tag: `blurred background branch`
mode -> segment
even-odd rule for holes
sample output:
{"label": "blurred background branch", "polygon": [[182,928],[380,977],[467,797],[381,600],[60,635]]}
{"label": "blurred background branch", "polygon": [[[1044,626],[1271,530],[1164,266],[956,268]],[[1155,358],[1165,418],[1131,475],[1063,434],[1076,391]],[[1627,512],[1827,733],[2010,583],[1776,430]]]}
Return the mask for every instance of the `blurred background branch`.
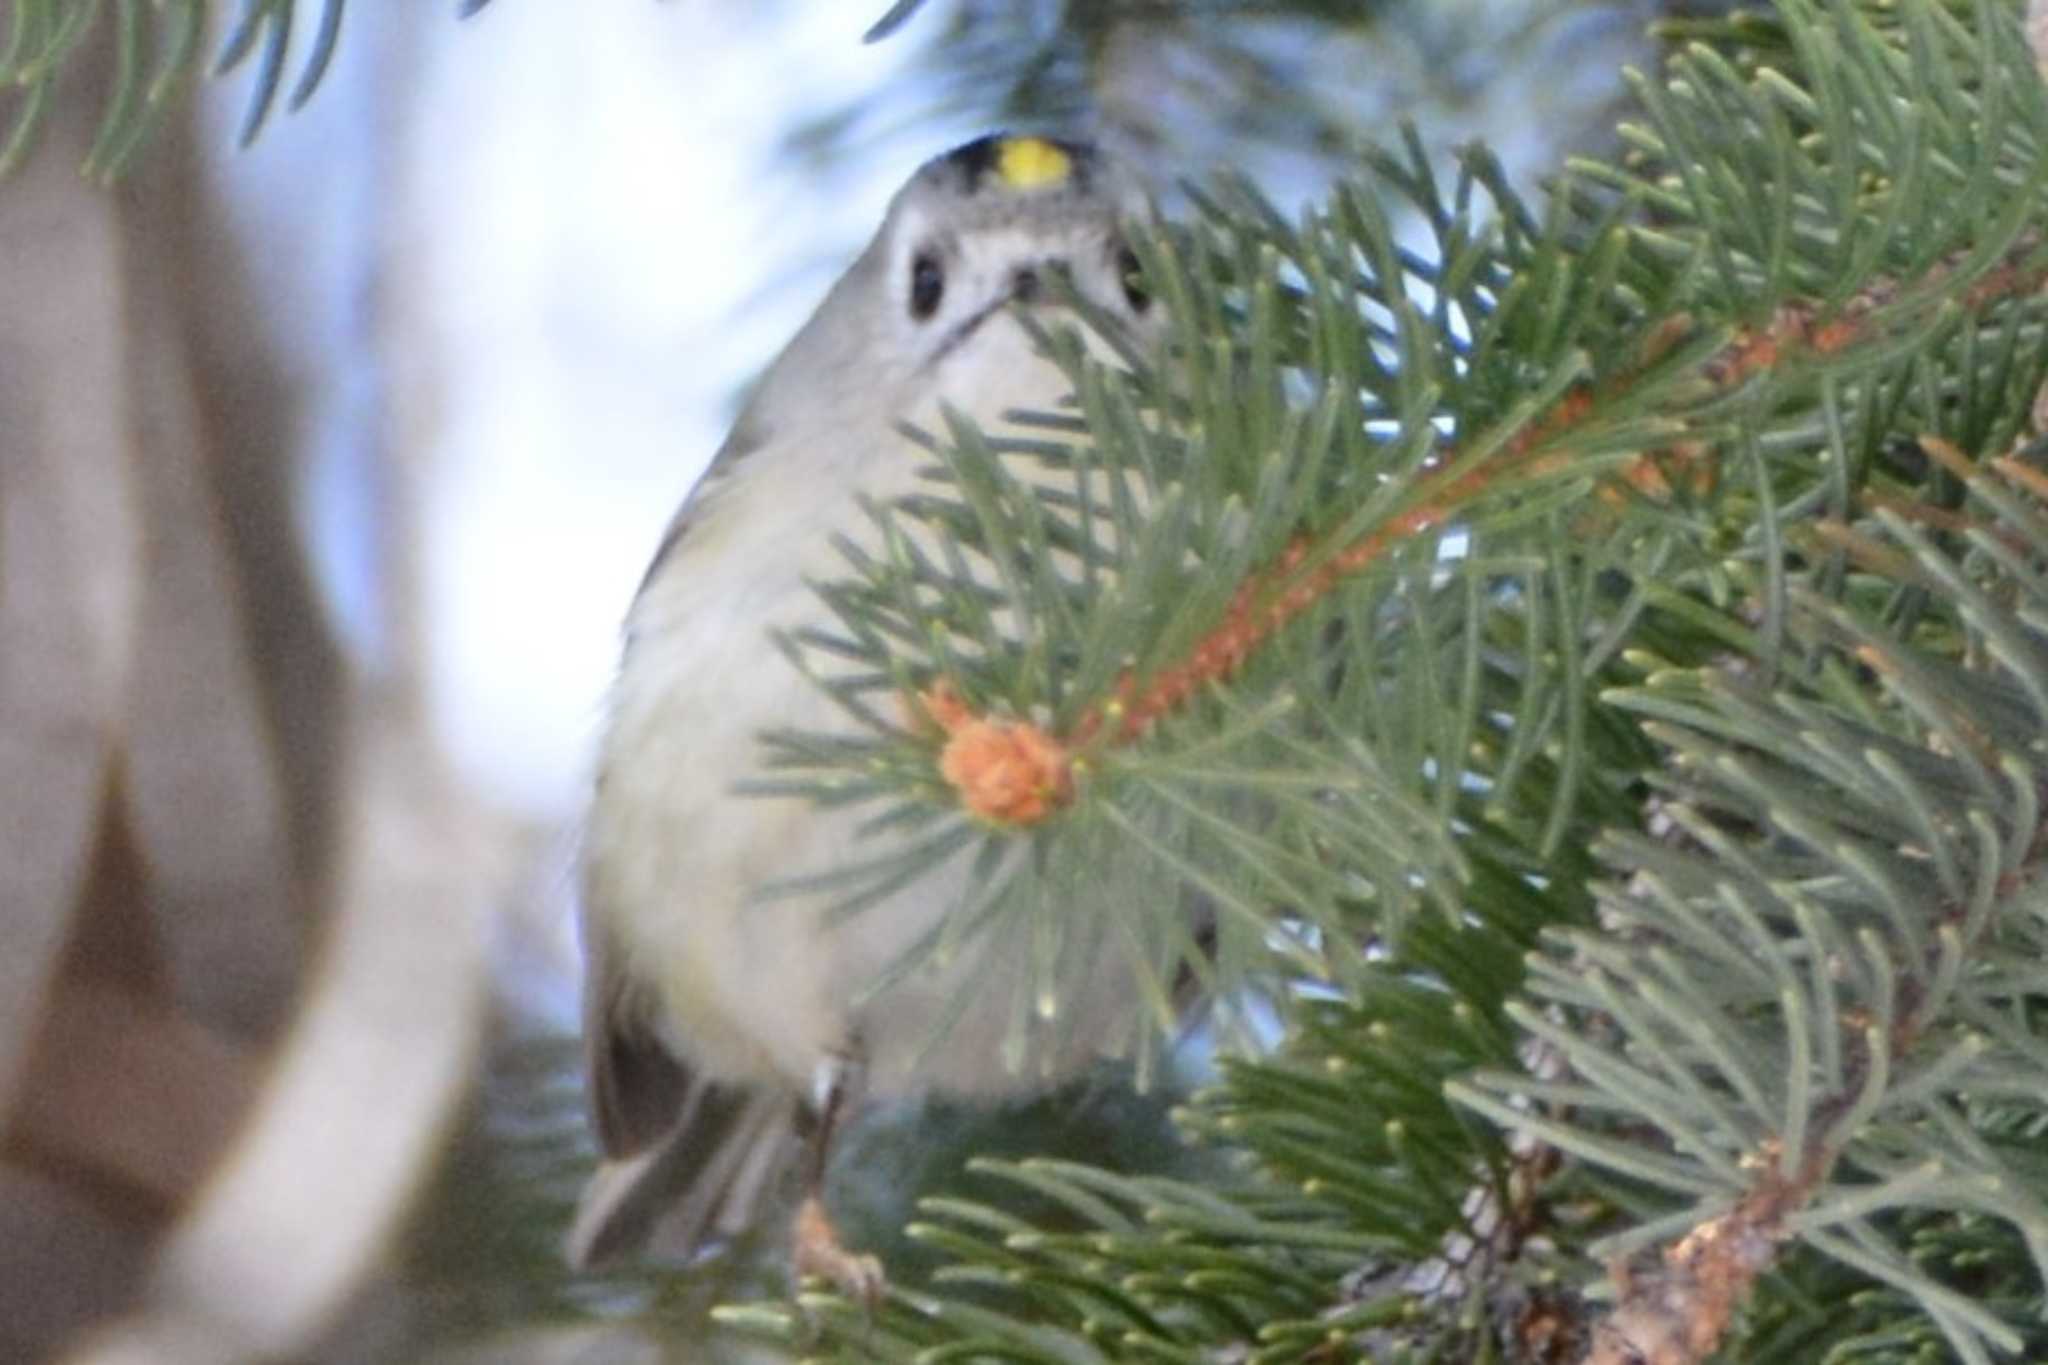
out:
{"label": "blurred background branch", "polygon": [[[0,192],[0,516],[0,749],[6,754],[0,1084],[6,1122],[0,1205],[0,1356],[35,1360],[91,1322],[134,1309],[143,1315],[84,1357],[215,1361],[295,1349],[320,1328],[378,1255],[464,1086],[480,1020],[489,824],[437,760],[413,686],[365,671],[336,637],[304,547],[297,455],[312,394],[333,354],[299,364],[252,277],[192,126],[173,120],[116,193],[76,174],[108,167],[101,84],[131,75],[127,33],[75,22],[60,41],[69,79],[30,89],[41,145]],[[50,37],[48,7],[21,6],[15,33]],[[391,556],[389,591],[410,595],[403,556]]]}

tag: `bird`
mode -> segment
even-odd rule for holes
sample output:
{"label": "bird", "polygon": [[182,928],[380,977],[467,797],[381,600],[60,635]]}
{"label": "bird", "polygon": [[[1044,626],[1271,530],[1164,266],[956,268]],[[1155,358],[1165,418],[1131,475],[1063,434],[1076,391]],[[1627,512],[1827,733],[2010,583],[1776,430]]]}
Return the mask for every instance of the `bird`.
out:
{"label": "bird", "polygon": [[771,635],[824,617],[813,582],[845,573],[839,538],[875,550],[879,533],[865,506],[915,492],[933,459],[912,433],[940,431],[956,413],[998,432],[1010,413],[1057,409],[1073,385],[1045,350],[1046,328],[1076,321],[1075,298],[1087,301],[1089,347],[1104,358],[1159,348],[1165,311],[1145,291],[1130,231],[1154,216],[1147,189],[1126,164],[1084,140],[999,132],[926,161],[891,200],[878,232],[760,379],[727,438],[668,526],[629,610],[600,740],[580,863],[580,924],[585,957],[583,1027],[588,1108],[602,1158],[566,1238],[570,1262],[590,1267],[650,1241],[690,1257],[755,1224],[765,1196],[800,1177],[804,1192],[791,1232],[795,1267],[872,1301],[886,1280],[877,1260],[845,1249],[823,1206],[831,1138],[865,1102],[930,1095],[995,1100],[1029,1094],[1077,1074],[1114,1045],[1128,1002],[1112,970],[1091,970],[1072,985],[1065,1030],[1025,1067],[1003,1061],[1019,964],[981,960],[972,950],[869,989],[973,890],[967,868],[943,867],[850,916],[826,918],[815,900],[762,894],[764,886],[845,864],[860,853],[859,812],[825,808],[799,797],[739,795],[732,788],[760,766],[759,732],[772,728],[828,730],[844,724],[839,707],[787,659]]}

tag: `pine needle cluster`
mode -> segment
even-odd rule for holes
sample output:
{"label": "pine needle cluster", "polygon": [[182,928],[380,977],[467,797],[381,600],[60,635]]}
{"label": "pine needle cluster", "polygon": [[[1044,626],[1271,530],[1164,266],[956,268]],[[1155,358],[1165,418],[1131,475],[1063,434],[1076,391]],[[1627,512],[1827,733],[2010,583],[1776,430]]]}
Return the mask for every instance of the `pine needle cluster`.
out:
{"label": "pine needle cluster", "polygon": [[[0,47],[0,177],[6,176],[32,152],[58,86],[105,29],[112,59],[103,117],[80,170],[92,180],[110,184],[122,174],[188,88],[194,71],[201,65],[216,10],[213,0],[13,0]],[[210,67],[216,76],[251,66],[251,84],[238,138],[244,146],[254,141],[275,108],[291,63],[294,34],[306,24],[300,0],[241,0]],[[284,104],[290,111],[302,107],[322,83],[340,43],[346,0],[320,0]],[[456,0],[455,11],[464,18],[483,8],[489,0]]]}

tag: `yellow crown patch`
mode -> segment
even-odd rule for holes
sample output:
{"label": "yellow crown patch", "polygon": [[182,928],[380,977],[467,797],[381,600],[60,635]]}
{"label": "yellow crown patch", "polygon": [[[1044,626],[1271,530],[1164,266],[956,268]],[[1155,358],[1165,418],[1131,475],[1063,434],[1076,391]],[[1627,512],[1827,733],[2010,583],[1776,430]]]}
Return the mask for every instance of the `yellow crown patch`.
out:
{"label": "yellow crown patch", "polygon": [[1011,189],[1025,191],[1045,188],[1065,183],[1072,171],[1072,161],[1068,153],[1052,142],[1034,136],[1003,139],[997,150],[996,170],[1001,181]]}

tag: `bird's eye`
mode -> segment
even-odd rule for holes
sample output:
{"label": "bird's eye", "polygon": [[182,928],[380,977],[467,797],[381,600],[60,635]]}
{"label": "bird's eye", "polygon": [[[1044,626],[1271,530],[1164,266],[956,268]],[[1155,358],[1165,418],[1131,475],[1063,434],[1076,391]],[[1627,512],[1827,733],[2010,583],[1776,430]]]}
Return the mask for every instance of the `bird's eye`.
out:
{"label": "bird's eye", "polygon": [[1147,311],[1151,302],[1150,296],[1142,286],[1142,273],[1140,263],[1131,248],[1124,246],[1119,248],[1116,260],[1117,271],[1126,301],[1134,313],[1141,315]]}
{"label": "bird's eye", "polygon": [[944,293],[944,274],[937,255],[929,251],[921,251],[913,258],[909,299],[909,312],[914,319],[922,321],[930,318],[938,308]]}

